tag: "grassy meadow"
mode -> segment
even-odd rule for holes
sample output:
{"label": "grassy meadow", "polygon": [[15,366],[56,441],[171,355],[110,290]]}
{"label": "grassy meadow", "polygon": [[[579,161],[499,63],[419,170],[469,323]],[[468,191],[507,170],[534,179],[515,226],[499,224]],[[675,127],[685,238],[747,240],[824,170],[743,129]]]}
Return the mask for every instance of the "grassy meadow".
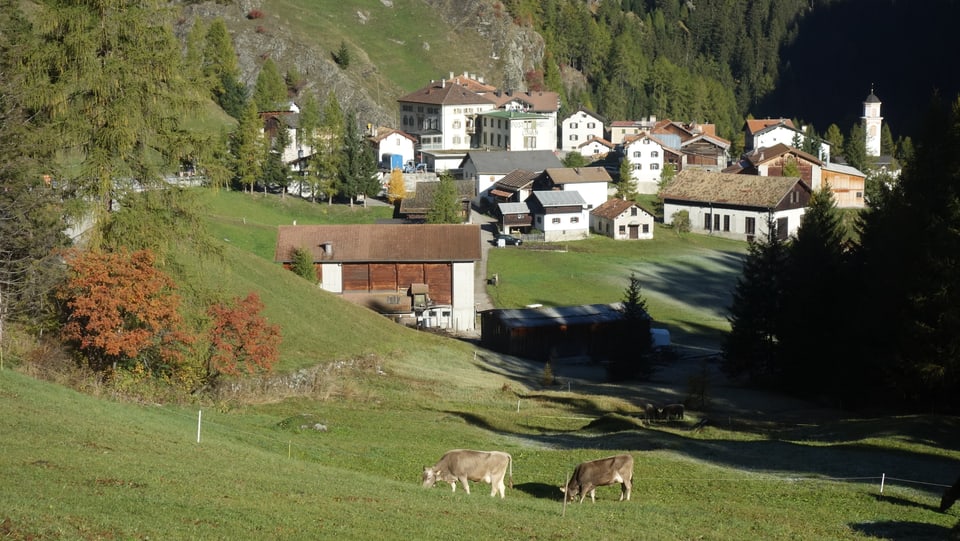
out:
{"label": "grassy meadow", "polygon": [[[281,377],[249,385],[254,390],[187,405],[111,401],[31,378],[28,359],[9,359],[0,375],[0,539],[447,539],[452,536],[476,539],[943,539],[957,521],[957,508],[944,515],[936,511],[942,483],[952,483],[960,469],[960,423],[956,418],[927,416],[851,418],[810,406],[785,408],[773,400],[737,410],[718,402],[680,422],[647,424],[638,417],[652,384],[615,385],[575,380],[572,385],[543,385],[539,367],[479,350],[468,343],[401,327],[322,291],[272,263],[271,228],[280,223],[322,223],[326,220],[373,221],[381,209],[353,209],[224,192],[207,194],[211,234],[224,245],[220,258],[181,253],[175,259],[182,288],[197,297],[259,291],[268,319],[283,326]],[[533,252],[547,273],[560,266],[586,289],[606,287],[613,301],[620,299],[628,271],[654,264],[696,284],[687,256],[650,243],[646,253],[615,255],[618,247],[593,240],[569,246],[567,253],[588,262],[546,259],[564,255]],[[489,498],[489,485],[472,483],[472,493],[420,487],[420,472],[450,448],[503,449],[514,456],[513,483],[504,500]],[[579,461],[630,451],[636,461],[632,502],[617,502],[619,487],[599,487],[596,504],[562,505],[558,488]],[[727,261],[738,250],[714,239],[681,239],[700,260]],[[526,251],[490,250],[505,289],[522,274],[512,269]],[[532,299],[564,303],[562,277],[541,282]],[[695,314],[674,318],[713,329]],[[510,303],[533,302],[511,292]],[[889,477],[880,498],[880,475]]]}

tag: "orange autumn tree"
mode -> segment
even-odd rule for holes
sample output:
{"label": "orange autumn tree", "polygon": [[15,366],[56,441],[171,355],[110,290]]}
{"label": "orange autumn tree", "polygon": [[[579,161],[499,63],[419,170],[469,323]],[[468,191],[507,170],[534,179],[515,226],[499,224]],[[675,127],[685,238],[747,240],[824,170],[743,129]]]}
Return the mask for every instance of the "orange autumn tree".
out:
{"label": "orange autumn tree", "polygon": [[132,368],[139,365],[154,373],[167,374],[174,372],[184,360],[184,354],[195,339],[186,329],[178,309],[181,302],[171,278],[154,267],[154,255],[150,250],[109,252],[94,252],[74,250],[67,253],[66,260],[69,270],[68,280],[58,293],[58,298],[65,302],[67,320],[62,330],[63,339],[74,344],[94,369]]}
{"label": "orange autumn tree", "polygon": [[213,320],[213,325],[210,331],[211,351],[207,375],[212,378],[221,374],[228,375],[253,374],[259,372],[269,372],[279,359],[279,346],[282,340],[279,326],[270,324],[260,313],[264,306],[257,294],[252,291],[245,299],[237,298],[230,304],[218,303],[211,306],[208,311]]}

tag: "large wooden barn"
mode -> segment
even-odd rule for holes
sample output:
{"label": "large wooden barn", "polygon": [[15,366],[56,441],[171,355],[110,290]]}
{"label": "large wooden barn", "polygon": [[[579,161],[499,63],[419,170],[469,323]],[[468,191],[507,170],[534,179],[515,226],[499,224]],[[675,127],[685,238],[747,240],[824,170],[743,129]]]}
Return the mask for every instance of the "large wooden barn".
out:
{"label": "large wooden barn", "polygon": [[317,273],[318,284],[323,289],[382,313],[400,316],[420,315],[424,312],[436,312],[445,316],[441,326],[457,330],[471,330],[475,328],[476,313],[474,281],[475,265],[482,258],[480,226],[467,224],[442,225],[412,224],[370,224],[366,225],[327,225],[279,226],[275,260],[290,269],[296,249],[302,249],[310,255]]}

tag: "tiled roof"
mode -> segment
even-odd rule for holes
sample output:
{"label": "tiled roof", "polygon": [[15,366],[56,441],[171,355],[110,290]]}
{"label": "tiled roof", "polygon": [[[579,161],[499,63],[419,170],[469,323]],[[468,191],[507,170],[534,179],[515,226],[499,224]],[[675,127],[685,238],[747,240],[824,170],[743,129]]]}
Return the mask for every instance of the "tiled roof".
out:
{"label": "tiled roof", "polygon": [[717,203],[740,205],[757,208],[771,208],[777,206],[798,182],[806,187],[799,177],[773,177],[710,172],[690,169],[685,169],[676,175],[672,181],[659,193],[663,200],[673,200],[690,202]]}
{"label": "tiled roof", "polygon": [[534,172],[522,169],[517,169],[511,172],[495,183],[496,187],[508,189],[514,191],[527,187],[535,180],[539,173]]}
{"label": "tiled roof", "polygon": [[631,207],[636,206],[634,202],[616,198],[614,199],[610,199],[605,202],[591,211],[591,214],[600,217],[610,219],[615,219]]}
{"label": "tiled roof", "polygon": [[681,143],[681,147],[684,147],[701,140],[706,141],[722,149],[728,149],[731,143],[725,139],[720,137],[706,134],[699,134]]}
{"label": "tiled roof", "polygon": [[615,145],[607,140],[602,138],[591,136],[588,140],[581,144],[576,148],[582,148],[595,143],[602,145],[610,149],[614,149]]}
{"label": "tiled roof", "polygon": [[[475,224],[431,225],[424,224],[398,225],[363,224],[359,225],[325,225],[279,226],[275,257],[276,262],[288,262],[292,260],[294,250],[299,248],[309,251],[315,261],[346,262],[432,262],[477,261],[481,259],[480,226]],[[329,254],[324,248],[327,244],[330,248]]]}
{"label": "tiled roof", "polygon": [[549,168],[545,170],[545,174],[554,184],[559,185],[571,183],[613,182],[610,176],[604,167],[583,167],[569,168],[562,167],[558,168]]}
{"label": "tiled roof", "polygon": [[493,101],[468,89],[461,85],[442,82],[435,82],[400,98],[396,101],[402,102],[417,103],[433,105],[486,105],[493,104]]}
{"label": "tiled roof", "polygon": [[393,128],[385,127],[376,127],[376,132],[368,138],[374,142],[379,142],[391,135],[396,134],[408,139],[416,143],[417,139],[404,131]]}
{"label": "tiled roof", "polygon": [[505,91],[485,94],[485,96],[495,102],[498,108],[514,100],[524,102],[530,106],[530,112],[555,112],[559,109],[560,103],[559,93],[549,91],[525,91],[521,92]]}
{"label": "tiled roof", "polygon": [[818,165],[822,163],[817,157],[782,143],[779,143],[775,145],[751,151],[745,155],[746,159],[755,166],[789,153],[795,155]]}
{"label": "tiled roof", "polygon": [[479,174],[505,174],[517,169],[522,169],[539,172],[552,167],[561,167],[562,163],[553,151],[547,150],[533,151],[480,151],[468,153],[464,160],[471,160]]}
{"label": "tiled roof", "polygon": [[534,191],[531,196],[539,202],[542,207],[570,206],[574,206],[578,205],[582,206],[586,204],[579,192],[573,191],[546,190],[548,191]]}
{"label": "tiled roof", "polygon": [[748,119],[746,122],[747,130],[748,134],[755,134],[763,130],[780,125],[782,125],[788,128],[796,130],[791,119],[782,119],[784,118],[773,119],[767,118],[769,119]]}

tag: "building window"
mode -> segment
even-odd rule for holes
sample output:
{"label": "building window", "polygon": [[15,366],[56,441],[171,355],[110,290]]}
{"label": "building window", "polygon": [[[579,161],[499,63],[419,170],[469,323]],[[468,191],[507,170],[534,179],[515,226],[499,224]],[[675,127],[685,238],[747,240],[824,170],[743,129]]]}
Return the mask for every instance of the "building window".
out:
{"label": "building window", "polygon": [[462,109],[460,108],[454,108],[453,110],[453,114],[460,114],[462,113]]}
{"label": "building window", "polygon": [[721,220],[721,216],[717,214],[714,214],[713,217],[714,218],[713,223],[713,230],[720,230]]}
{"label": "building window", "polygon": [[784,217],[777,220],[776,229],[777,238],[781,240],[787,240],[788,236],[788,218]]}
{"label": "building window", "polygon": [[561,219],[558,217],[554,217],[551,221],[552,224],[559,224],[561,223]]}
{"label": "building window", "polygon": [[712,224],[711,216],[713,216],[709,213],[704,214],[704,229],[708,231],[711,230],[711,222]]}
{"label": "building window", "polygon": [[594,129],[595,127],[595,123],[591,122],[587,124],[587,128],[590,129]]}
{"label": "building window", "polygon": [[631,207],[630,212],[631,210],[631,216],[637,216],[638,214],[638,209],[635,207]]}
{"label": "building window", "polygon": [[642,164],[633,164],[633,170],[642,170]]}
{"label": "building window", "polygon": [[452,137],[452,142],[454,145],[458,145],[461,144],[461,138],[459,135]]}
{"label": "building window", "polygon": [[633,153],[633,157],[636,158],[641,158],[642,156],[640,151],[636,151],[634,152]]}
{"label": "building window", "polygon": [[649,224],[642,224],[642,231],[644,234],[648,234],[649,232]]}
{"label": "building window", "polygon": [[651,151],[650,156],[650,157],[654,158],[658,158],[659,156],[659,151],[653,150],[655,151]]}
{"label": "building window", "polygon": [[570,129],[578,129],[578,123],[574,122],[572,123],[570,123]]}
{"label": "building window", "polygon": [[642,144],[649,144],[650,142],[650,140],[648,139],[643,139]]}
{"label": "building window", "polygon": [[579,223],[579,217],[571,217],[570,219],[570,223]]}
{"label": "building window", "polygon": [[650,169],[653,170],[659,170],[660,168],[660,164],[656,163],[654,163],[650,165]]}
{"label": "building window", "polygon": [[863,192],[856,192],[856,198],[858,199],[862,199],[863,197]]}
{"label": "building window", "polygon": [[618,233],[621,235],[625,235],[626,233],[626,226],[624,225],[619,225],[618,229]]}
{"label": "building window", "polygon": [[745,220],[745,233],[748,235],[755,235],[755,224],[756,226],[755,218],[751,217],[747,217]]}
{"label": "building window", "polygon": [[576,134],[572,134],[569,136],[569,140],[573,141],[577,141],[578,139],[578,135]]}
{"label": "building window", "polygon": [[529,149],[536,149],[537,147],[536,136],[524,136],[524,148]]}
{"label": "building window", "polygon": [[452,128],[455,129],[460,129],[461,127],[461,121],[459,120],[454,120],[452,124]]}
{"label": "building window", "polygon": [[723,231],[728,232],[730,231],[730,215],[724,215],[723,218]]}

